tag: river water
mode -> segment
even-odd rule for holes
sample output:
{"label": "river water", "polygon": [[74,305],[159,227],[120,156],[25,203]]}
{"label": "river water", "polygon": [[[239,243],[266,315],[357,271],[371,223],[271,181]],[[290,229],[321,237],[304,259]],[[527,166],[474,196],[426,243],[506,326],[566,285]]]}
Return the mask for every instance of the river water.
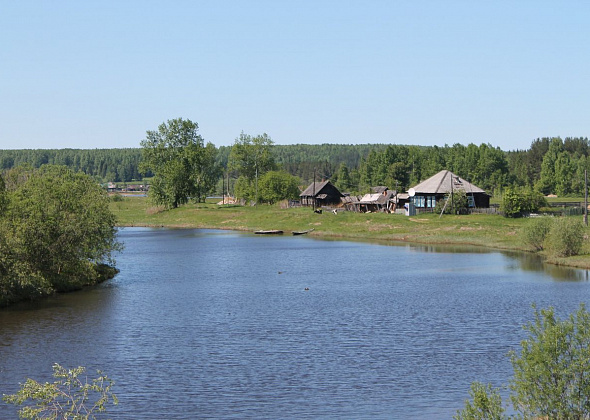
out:
{"label": "river water", "polygon": [[[90,377],[100,368],[116,381],[114,390],[121,402],[108,413],[114,419],[449,419],[463,406],[471,381],[478,380],[498,386],[508,381],[512,371],[507,355],[525,336],[521,326],[533,318],[532,302],[541,307],[553,306],[562,317],[590,300],[590,285],[587,271],[544,267],[535,257],[484,250],[403,245],[389,246],[357,242],[316,240],[303,236],[264,236],[227,231],[124,228],[118,235],[127,248],[116,258],[120,273],[112,280],[93,289],[55,297],[33,304],[18,305],[0,311],[0,393],[13,393],[27,377],[51,382],[51,365],[56,362],[68,367],[86,366]],[[14,407],[0,402],[0,418],[16,418]]]}

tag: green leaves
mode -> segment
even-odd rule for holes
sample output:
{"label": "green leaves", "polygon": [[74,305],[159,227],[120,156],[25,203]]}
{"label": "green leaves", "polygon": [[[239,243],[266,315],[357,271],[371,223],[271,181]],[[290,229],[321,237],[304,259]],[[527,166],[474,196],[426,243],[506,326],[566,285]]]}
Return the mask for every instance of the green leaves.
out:
{"label": "green leaves", "polygon": [[471,401],[466,401],[464,409],[458,412],[454,419],[493,419],[516,418],[535,419],[539,418],[556,419],[590,419],[590,315],[582,303],[577,312],[564,319],[558,319],[553,308],[541,310],[535,309],[534,320],[523,327],[528,333],[528,337],[522,341],[520,354],[512,351],[510,357],[514,372],[514,376],[509,385],[512,408],[518,415],[505,416],[499,392],[489,385],[485,386],[479,383],[473,383],[470,392]]}
{"label": "green leaves", "polygon": [[553,308],[542,310],[535,310],[535,320],[524,328],[529,333],[529,337],[521,343],[521,355],[511,354],[511,360],[514,370],[514,378],[509,386],[513,392],[513,405],[520,406],[524,416],[547,416],[551,418],[589,418],[590,410],[590,316],[582,303],[576,313],[563,320],[557,319]]}
{"label": "green leaves", "polygon": [[161,124],[156,131],[147,131],[146,138],[141,142],[142,148],[142,161],[140,165],[141,171],[145,173],[151,171],[154,175],[150,190],[150,195],[154,202],[170,208],[175,208],[188,202],[191,198],[200,202],[213,187],[219,175],[219,171],[215,163],[216,151],[215,147],[209,142],[205,147],[203,138],[198,134],[198,124],[191,121],[178,118]]}
{"label": "green leaves", "polygon": [[45,165],[37,170],[17,169],[6,174],[11,181],[11,190],[5,192],[6,201],[5,210],[0,216],[0,282],[0,304],[23,297],[32,298],[60,291],[76,289],[88,284],[94,284],[100,277],[97,267],[103,263],[113,263],[111,254],[121,247],[116,240],[115,218],[108,208],[109,199],[105,191],[88,176],[74,172],[64,167]]}
{"label": "green leaves", "polygon": [[83,375],[85,371],[85,367],[79,367],[72,369],[67,369],[56,363],[53,367],[53,376],[57,379],[55,382],[42,384],[32,379],[27,379],[16,394],[2,396],[6,403],[22,406],[19,410],[19,418],[24,419],[61,419],[84,420],[96,419],[95,413],[102,413],[106,411],[109,404],[118,405],[118,398],[112,393],[113,381],[101,371],[97,371],[98,377],[89,381]]}
{"label": "green leaves", "polygon": [[472,401],[466,400],[464,409],[457,412],[457,416],[452,417],[456,420],[499,420],[507,418],[505,415],[505,410],[503,406],[500,394],[498,390],[493,388],[490,384],[485,385],[479,382],[474,382],[471,386],[469,394]]}

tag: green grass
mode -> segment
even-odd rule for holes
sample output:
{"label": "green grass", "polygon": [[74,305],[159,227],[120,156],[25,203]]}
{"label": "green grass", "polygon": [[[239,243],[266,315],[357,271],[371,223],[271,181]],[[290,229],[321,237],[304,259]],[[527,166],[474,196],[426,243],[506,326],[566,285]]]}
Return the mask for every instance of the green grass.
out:
{"label": "green grass", "polygon": [[[315,215],[310,208],[291,208],[283,209],[278,206],[220,206],[214,203],[190,204],[166,211],[152,206],[146,198],[134,197],[111,203],[111,209],[117,215],[119,226],[152,226],[157,227],[225,229],[247,231],[279,229],[288,234],[292,231],[315,229],[310,235],[316,237],[379,241],[397,241],[426,244],[443,244],[481,246],[507,250],[530,251],[521,240],[520,232],[527,219],[509,219],[496,215],[475,214],[471,215],[452,215],[422,214],[412,217],[397,214],[340,212],[337,216],[330,212]],[[559,264],[590,268],[590,255],[585,255],[552,261]],[[590,252],[587,246],[585,252]]]}

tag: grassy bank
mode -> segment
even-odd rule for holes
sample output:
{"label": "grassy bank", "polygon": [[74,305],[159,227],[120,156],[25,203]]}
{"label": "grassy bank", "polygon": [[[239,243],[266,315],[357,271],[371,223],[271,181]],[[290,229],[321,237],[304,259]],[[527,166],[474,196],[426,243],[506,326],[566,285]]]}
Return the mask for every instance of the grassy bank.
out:
{"label": "grassy bank", "polygon": [[[380,213],[363,214],[348,212],[315,214],[308,208],[298,208],[282,209],[277,206],[267,206],[263,205],[254,207],[230,206],[219,206],[213,203],[191,204],[167,211],[152,207],[147,199],[134,197],[111,203],[111,208],[116,215],[120,226],[140,226],[225,229],[248,231],[279,229],[286,232],[315,229],[309,234],[316,237],[358,239],[381,241],[398,241],[427,244],[449,244],[482,246],[507,250],[530,251],[523,244],[520,238],[520,232],[527,219],[508,219],[495,215],[445,215],[441,217],[435,214],[423,214],[412,217]],[[551,262],[585,268],[590,268],[590,249],[586,243],[584,251],[585,255],[561,259]]]}

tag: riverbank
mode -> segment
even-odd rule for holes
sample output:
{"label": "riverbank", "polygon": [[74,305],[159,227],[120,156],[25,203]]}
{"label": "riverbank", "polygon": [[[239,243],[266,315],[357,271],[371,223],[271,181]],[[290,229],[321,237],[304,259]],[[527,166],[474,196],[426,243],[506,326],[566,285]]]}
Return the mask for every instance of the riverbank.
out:
{"label": "riverbank", "polygon": [[[523,244],[520,234],[528,219],[509,219],[496,215],[475,214],[471,215],[450,215],[422,214],[411,217],[381,213],[365,213],[341,212],[337,214],[326,212],[319,214],[314,213],[308,208],[291,208],[283,209],[278,206],[221,206],[212,203],[190,204],[168,211],[152,206],[146,198],[134,197],[112,202],[111,209],[117,217],[119,226],[134,226],[221,229],[248,231],[279,229],[290,235],[292,231],[314,230],[308,234],[313,237],[379,241],[393,241],[428,244],[480,246],[504,250],[532,251]],[[552,263],[574,267],[590,269],[590,246],[586,240],[582,255],[572,257],[547,260]]]}

